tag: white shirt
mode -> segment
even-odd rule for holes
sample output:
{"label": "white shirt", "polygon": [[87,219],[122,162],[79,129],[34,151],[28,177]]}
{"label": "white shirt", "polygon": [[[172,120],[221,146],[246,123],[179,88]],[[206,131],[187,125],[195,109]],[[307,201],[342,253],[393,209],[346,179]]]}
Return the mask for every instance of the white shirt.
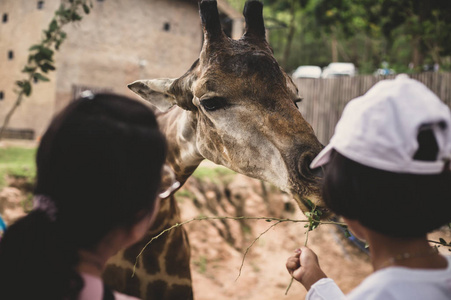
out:
{"label": "white shirt", "polygon": [[451,300],[451,256],[447,256],[448,264],[447,269],[414,269],[402,267],[389,267],[375,272],[366,278],[363,282],[347,295],[345,296],[332,279],[328,278],[324,278],[313,284],[306,296],[305,300],[324,300],[328,299],[335,300],[402,300],[406,299],[411,300]]}

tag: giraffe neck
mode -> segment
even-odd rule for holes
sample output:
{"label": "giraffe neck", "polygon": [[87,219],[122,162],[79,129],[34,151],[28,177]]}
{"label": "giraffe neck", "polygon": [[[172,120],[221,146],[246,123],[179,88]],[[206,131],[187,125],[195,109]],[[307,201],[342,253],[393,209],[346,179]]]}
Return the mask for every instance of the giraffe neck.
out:
{"label": "giraffe neck", "polygon": [[205,158],[199,153],[196,140],[196,132],[197,120],[194,113],[189,111],[184,110],[178,107],[175,107],[166,113],[157,114],[157,119],[161,130],[165,135],[167,139],[168,147],[167,163],[171,166],[175,173],[177,180],[183,184],[192,174],[202,161]]}
{"label": "giraffe neck", "polygon": [[[190,264],[190,248],[188,238],[183,227],[175,228],[153,240],[152,239],[164,230],[180,222],[180,213],[174,197],[163,200],[155,223],[142,240],[127,249],[121,251],[111,258],[103,276],[105,282],[114,289],[123,293],[144,299],[159,300],[157,299],[178,300],[183,299],[192,300],[193,296],[191,283]],[[151,239],[152,243],[148,244]]]}
{"label": "giraffe neck", "polygon": [[[185,229],[181,227],[171,230],[157,239],[153,241],[151,245],[146,245],[150,240],[161,232],[177,223],[181,222],[179,209],[173,195],[171,197],[162,201],[156,221],[142,240],[129,248],[120,252],[110,260],[107,268],[104,273],[104,281],[118,291],[144,299],[162,299],[175,300],[184,299],[191,300],[193,296],[191,283],[190,262],[190,248],[188,238]],[[176,107],[165,113],[155,112],[161,130],[167,138],[168,148],[167,162],[175,172],[176,178],[182,184],[188,179],[204,158],[199,152],[196,143],[196,130],[197,122],[194,113]],[[136,276],[132,276],[134,268]],[[141,252],[145,247],[145,251]]]}

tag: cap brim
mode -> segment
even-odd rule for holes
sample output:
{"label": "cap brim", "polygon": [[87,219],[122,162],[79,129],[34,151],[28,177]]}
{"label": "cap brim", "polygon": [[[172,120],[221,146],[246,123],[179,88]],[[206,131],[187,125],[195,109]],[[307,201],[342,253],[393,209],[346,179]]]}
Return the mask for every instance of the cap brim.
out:
{"label": "cap brim", "polygon": [[314,159],[310,165],[310,168],[313,169],[317,168],[329,162],[333,147],[331,144],[328,144]]}

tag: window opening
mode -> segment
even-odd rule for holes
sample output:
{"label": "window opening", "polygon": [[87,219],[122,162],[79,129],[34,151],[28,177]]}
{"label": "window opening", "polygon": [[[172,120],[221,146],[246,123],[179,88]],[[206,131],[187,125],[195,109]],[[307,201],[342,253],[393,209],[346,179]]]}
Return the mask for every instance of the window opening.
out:
{"label": "window opening", "polygon": [[37,6],[37,8],[41,10],[42,9],[44,8],[44,1],[38,1]]}
{"label": "window opening", "polygon": [[8,50],[8,59],[11,60],[14,58],[14,53],[11,49],[9,52]]}
{"label": "window opening", "polygon": [[170,23],[169,22],[165,22],[163,27],[164,31],[170,31]]}
{"label": "window opening", "polygon": [[0,91],[0,101],[4,99],[4,92],[2,91]]}
{"label": "window opening", "polygon": [[2,18],[2,22],[5,23],[9,22],[8,21],[8,14],[6,13],[4,13]]}

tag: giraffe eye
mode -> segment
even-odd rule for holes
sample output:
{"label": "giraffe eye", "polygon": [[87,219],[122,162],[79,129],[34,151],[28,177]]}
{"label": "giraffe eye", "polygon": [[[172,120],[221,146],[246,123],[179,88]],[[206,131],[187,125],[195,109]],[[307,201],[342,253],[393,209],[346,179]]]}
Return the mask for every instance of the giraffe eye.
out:
{"label": "giraffe eye", "polygon": [[200,104],[204,107],[205,110],[210,111],[214,111],[223,108],[224,108],[229,105],[228,104],[226,99],[221,97],[212,97],[214,98],[210,98],[202,100],[201,100]]}

